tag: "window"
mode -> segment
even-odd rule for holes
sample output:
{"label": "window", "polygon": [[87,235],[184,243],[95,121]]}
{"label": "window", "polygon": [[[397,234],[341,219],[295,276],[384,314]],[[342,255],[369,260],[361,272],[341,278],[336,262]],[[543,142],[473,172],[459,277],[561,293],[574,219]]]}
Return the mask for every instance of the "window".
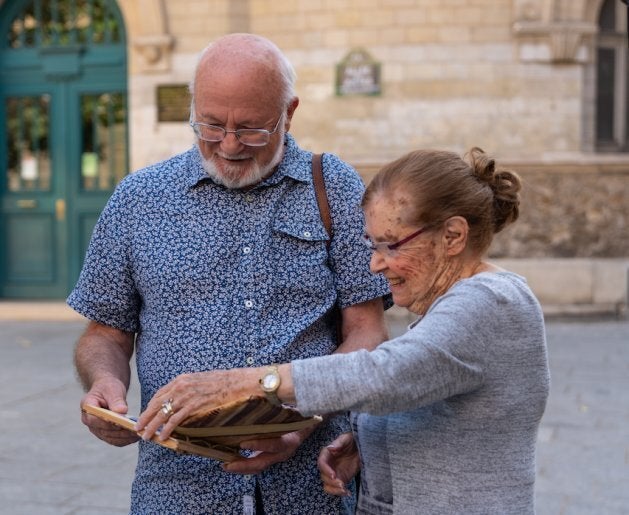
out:
{"label": "window", "polygon": [[596,58],[596,146],[599,151],[616,152],[629,152],[629,68],[628,64],[629,56],[627,40],[627,18],[626,11],[628,7],[620,0],[605,0],[601,9],[598,22],[599,29]]}

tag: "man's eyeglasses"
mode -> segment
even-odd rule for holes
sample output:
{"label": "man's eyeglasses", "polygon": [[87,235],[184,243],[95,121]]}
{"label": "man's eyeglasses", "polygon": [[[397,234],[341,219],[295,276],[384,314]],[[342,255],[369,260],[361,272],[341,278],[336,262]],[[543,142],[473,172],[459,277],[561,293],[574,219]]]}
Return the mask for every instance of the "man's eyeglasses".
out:
{"label": "man's eyeglasses", "polygon": [[247,129],[227,130],[223,127],[190,120],[190,124],[194,132],[199,139],[208,142],[216,143],[220,142],[226,137],[228,133],[233,133],[240,143],[248,146],[259,147],[267,145],[270,140],[270,136],[276,132],[283,117],[284,116],[280,116],[273,130],[269,131],[265,129]]}
{"label": "man's eyeglasses", "polygon": [[418,236],[427,230],[430,226],[427,225],[423,227],[404,238],[396,242],[381,242],[375,243],[365,234],[362,239],[364,244],[372,251],[377,251],[386,256],[393,256],[400,247]]}

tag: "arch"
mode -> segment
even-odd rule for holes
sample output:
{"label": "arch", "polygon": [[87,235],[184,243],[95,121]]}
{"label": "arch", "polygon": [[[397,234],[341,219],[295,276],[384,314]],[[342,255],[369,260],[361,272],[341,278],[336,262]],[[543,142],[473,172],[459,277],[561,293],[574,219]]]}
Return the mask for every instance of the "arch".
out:
{"label": "arch", "polygon": [[598,20],[600,11],[605,0],[587,0],[586,5],[584,11],[584,18],[587,22],[598,26]]}
{"label": "arch", "polygon": [[125,17],[130,35],[130,61],[132,73],[144,73],[169,71],[171,66],[171,55],[174,44],[174,38],[169,32],[167,17],[167,12],[164,0],[137,0],[120,3]]}
{"label": "arch", "polygon": [[87,3],[83,0],[69,0],[53,3],[40,0],[27,0],[29,1],[0,2],[1,17],[0,22],[0,30],[9,36],[1,42],[0,47],[7,49],[24,49],[37,47],[66,46],[81,44],[95,45],[110,44],[125,44],[124,22],[116,1],[100,0]]}

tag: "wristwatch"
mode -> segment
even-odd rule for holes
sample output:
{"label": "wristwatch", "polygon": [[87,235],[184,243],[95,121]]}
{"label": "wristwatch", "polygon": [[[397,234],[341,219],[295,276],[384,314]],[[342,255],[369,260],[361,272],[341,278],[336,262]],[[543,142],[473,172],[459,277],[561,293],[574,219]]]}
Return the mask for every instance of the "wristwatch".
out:
{"label": "wristwatch", "polygon": [[281,380],[277,365],[270,365],[259,380],[260,386],[266,397],[272,404],[280,406],[283,405],[277,395],[277,391],[279,388]]}

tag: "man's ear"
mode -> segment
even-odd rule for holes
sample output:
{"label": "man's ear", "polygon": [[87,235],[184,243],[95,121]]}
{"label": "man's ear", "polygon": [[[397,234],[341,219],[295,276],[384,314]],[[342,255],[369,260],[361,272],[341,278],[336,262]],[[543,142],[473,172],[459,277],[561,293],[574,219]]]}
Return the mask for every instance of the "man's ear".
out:
{"label": "man's ear", "polygon": [[446,220],[444,227],[444,237],[446,245],[446,250],[448,255],[453,256],[460,254],[465,250],[469,231],[469,226],[465,218],[460,216],[455,216]]}
{"label": "man's ear", "polygon": [[293,97],[292,101],[290,103],[287,108],[287,114],[285,122],[285,131],[289,131],[291,125],[292,117],[295,111],[299,104],[299,98],[297,97]]}

